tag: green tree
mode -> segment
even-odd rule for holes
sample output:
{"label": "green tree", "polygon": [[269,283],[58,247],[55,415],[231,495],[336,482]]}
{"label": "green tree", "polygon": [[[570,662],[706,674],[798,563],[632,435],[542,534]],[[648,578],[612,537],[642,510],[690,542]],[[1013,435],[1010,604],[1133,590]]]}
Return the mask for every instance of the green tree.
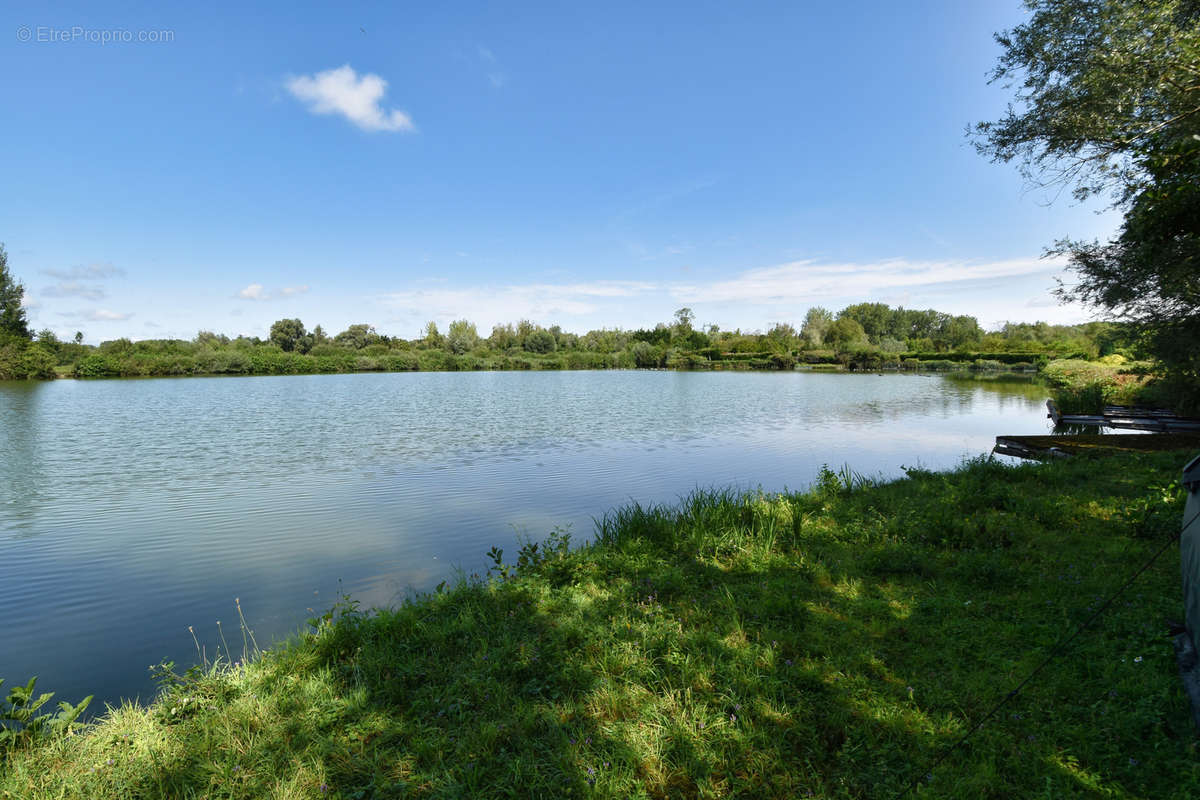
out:
{"label": "green tree", "polygon": [[1067,183],[1080,198],[1112,189],[1120,200],[1129,200],[1148,185],[1147,169],[1165,149],[1195,132],[1200,105],[1200,5],[1195,0],[1025,0],[1031,16],[1027,22],[995,37],[1003,49],[991,80],[1016,89],[1015,102],[1000,120],[975,125],[975,144],[981,153],[1001,163],[1016,160],[1023,175],[1039,185]]}
{"label": "green tree", "polygon": [[525,347],[526,338],[539,328],[534,323],[527,319],[523,319],[518,322],[516,329],[517,338],[520,346]]}
{"label": "green tree", "polygon": [[82,345],[84,337],[84,335],[81,331],[77,331],[74,335],[74,341],[76,345]]}
{"label": "green tree", "polygon": [[1168,374],[1193,388],[1180,396],[1193,399],[1200,384],[1200,359],[1195,352],[1200,330],[1200,199],[1196,194],[1200,170],[1200,2],[1190,0],[1026,0],[1032,18],[997,38],[1004,50],[992,79],[1019,86],[1015,104],[1001,120],[976,125],[976,143],[980,152],[998,161],[1017,160],[1024,176],[1041,184],[1072,184],[1077,198],[1110,190],[1126,216],[1118,237],[1107,243],[1060,240],[1050,252],[1067,256],[1078,283],[1060,287],[1059,297],[1079,300],[1140,327]]}
{"label": "green tree", "polygon": [[816,306],[809,309],[802,325],[800,335],[811,347],[819,347],[824,344],[827,331],[834,321],[833,316],[828,310],[822,307]]}
{"label": "green tree", "polygon": [[537,328],[524,337],[523,348],[529,352],[540,353],[545,353],[554,352],[558,346],[554,335],[545,329]]}
{"label": "green tree", "polygon": [[662,361],[663,351],[659,348],[645,341],[635,341],[630,349],[632,356],[637,367],[642,368],[651,368],[660,366]]}
{"label": "green tree", "polygon": [[346,330],[341,332],[334,337],[334,343],[339,346],[351,349],[361,349],[380,342],[380,337],[372,326],[363,323],[350,325]]}
{"label": "green tree", "polygon": [[61,355],[62,347],[62,343],[54,332],[50,329],[46,328],[37,333],[36,340],[42,347],[56,359],[55,364]]}
{"label": "green tree", "polygon": [[9,270],[7,255],[4,245],[0,243],[0,336],[14,337],[28,341],[33,338],[29,328],[25,309],[22,304],[24,296],[24,286],[13,277]]}
{"label": "green tree", "polygon": [[446,339],[446,343],[451,352],[462,354],[476,347],[479,343],[480,339],[475,325],[464,318],[450,323]]}
{"label": "green tree", "polygon": [[674,312],[674,329],[677,335],[685,337],[692,332],[695,315],[693,311],[690,307],[683,307]]}
{"label": "green tree", "polygon": [[766,335],[771,351],[778,353],[786,353],[790,352],[799,335],[792,325],[785,323],[776,323],[769,330]]}
{"label": "green tree", "polygon": [[444,343],[444,338],[440,332],[435,321],[430,321],[424,326],[422,341],[425,346],[432,349],[441,348]]}
{"label": "green tree", "polygon": [[867,345],[869,341],[865,331],[860,323],[848,317],[841,317],[830,324],[825,336],[825,343],[839,350],[846,350]]}
{"label": "green tree", "polygon": [[1080,301],[1108,312],[1120,320],[1134,323],[1142,330],[1149,350],[1161,360],[1169,376],[1193,388],[1180,394],[1196,403],[1196,388],[1200,388],[1200,158],[1195,155],[1185,165],[1177,163],[1152,170],[1153,185],[1139,193],[1131,204],[1118,236],[1111,243],[1059,242],[1054,252],[1068,256],[1080,280],[1073,286],[1063,285],[1058,292],[1061,298]]}
{"label": "green tree", "polygon": [[977,344],[981,341],[983,333],[975,317],[963,315],[957,316],[946,315],[934,336],[935,343],[947,349],[963,349]]}
{"label": "green tree", "polygon": [[301,341],[306,335],[305,325],[298,319],[282,319],[277,321],[271,326],[269,338],[271,342],[287,353],[296,351]]}
{"label": "green tree", "polygon": [[510,324],[497,324],[493,326],[489,341],[490,346],[498,350],[506,350],[519,344],[519,340],[514,327]]}
{"label": "green tree", "polygon": [[845,307],[838,315],[838,319],[845,318],[853,319],[861,325],[867,336],[873,342],[877,342],[883,337],[892,332],[893,313],[888,305],[881,303],[862,303]]}

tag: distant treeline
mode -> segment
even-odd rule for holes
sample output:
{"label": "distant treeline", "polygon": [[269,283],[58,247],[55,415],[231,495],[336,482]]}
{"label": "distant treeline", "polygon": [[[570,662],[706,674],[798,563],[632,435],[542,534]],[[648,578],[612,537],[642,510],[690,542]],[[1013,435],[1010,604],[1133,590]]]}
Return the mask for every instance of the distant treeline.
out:
{"label": "distant treeline", "polygon": [[1125,325],[1097,322],[1063,327],[1044,323],[1009,323],[994,331],[983,331],[975,317],[890,307],[879,302],[851,305],[835,314],[820,307],[809,310],[799,330],[787,323],[774,324],[764,333],[696,326],[692,309],[679,308],[671,322],[640,330],[602,329],[577,334],[527,321],[494,326],[486,338],[467,320],[452,321],[444,333],[431,321],[419,338],[409,339],[380,333],[367,324],[356,324],[330,337],[319,324],[310,331],[299,318],[275,321],[267,338],[226,336],[202,330],[193,340],[112,340],[96,346],[83,344],[82,332],[64,342],[47,329],[26,340],[12,337],[0,346],[0,378],[156,376],[183,375],[335,373],[369,371],[435,371],[634,368],[787,370],[803,364],[870,369],[1036,369],[1051,358],[1094,358],[1115,353],[1136,357],[1137,343]]}

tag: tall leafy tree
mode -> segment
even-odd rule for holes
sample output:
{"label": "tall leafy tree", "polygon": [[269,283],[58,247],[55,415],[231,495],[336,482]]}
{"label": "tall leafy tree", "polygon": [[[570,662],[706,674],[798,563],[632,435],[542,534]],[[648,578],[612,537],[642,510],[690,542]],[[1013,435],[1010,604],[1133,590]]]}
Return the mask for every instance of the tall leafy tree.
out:
{"label": "tall leafy tree", "polygon": [[8,266],[7,254],[3,244],[0,244],[0,337],[15,337],[31,341],[33,337],[29,327],[25,309],[22,304],[24,293],[24,286],[13,277]]}
{"label": "tall leafy tree", "polygon": [[451,352],[462,354],[476,347],[480,340],[475,324],[465,319],[460,319],[450,323],[446,339],[446,343]]}
{"label": "tall leafy tree", "polygon": [[1061,240],[1050,252],[1067,256],[1079,282],[1061,287],[1060,297],[1081,300],[1143,329],[1151,350],[1174,376],[1200,387],[1200,240],[1200,58],[1200,0],[1026,0],[1032,17],[1025,23],[996,37],[1004,50],[992,78],[1016,89],[1015,102],[1001,119],[975,126],[976,144],[980,152],[998,161],[1017,161],[1023,175],[1038,184],[1071,186],[1079,199],[1108,190],[1126,214],[1119,236],[1107,243]]}
{"label": "tall leafy tree", "polygon": [[1080,199],[1110,189],[1120,201],[1129,201],[1152,181],[1146,167],[1163,158],[1173,142],[1189,139],[1200,116],[1200,5],[1196,0],[1026,0],[1030,20],[996,37],[1003,50],[991,79],[1015,90],[1015,102],[999,120],[975,125],[976,145],[981,153],[1001,162],[1016,161],[1025,177],[1040,185],[1069,184]]}
{"label": "tall leafy tree", "polygon": [[270,341],[284,351],[289,352],[307,349],[300,345],[306,336],[305,326],[299,318],[293,319],[281,319],[272,324],[270,331]]}
{"label": "tall leafy tree", "polygon": [[800,334],[811,346],[818,347],[824,344],[826,333],[834,320],[832,312],[822,307],[816,306],[809,309],[802,325]]}

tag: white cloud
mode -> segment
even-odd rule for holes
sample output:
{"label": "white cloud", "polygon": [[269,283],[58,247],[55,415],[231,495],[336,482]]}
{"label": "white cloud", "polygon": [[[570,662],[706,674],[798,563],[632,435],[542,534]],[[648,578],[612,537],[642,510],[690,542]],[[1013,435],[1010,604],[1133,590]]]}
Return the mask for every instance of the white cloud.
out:
{"label": "white cloud", "polygon": [[125,321],[130,319],[135,314],[116,312],[105,309],[94,309],[90,310],[80,310],[72,312],[58,312],[59,316],[64,318],[97,322]]}
{"label": "white cloud", "polygon": [[1059,301],[1055,297],[1048,295],[1030,298],[1026,303],[1026,307],[1033,308],[1051,308],[1059,305]]}
{"label": "white cloud", "polygon": [[96,309],[89,313],[86,318],[91,321],[122,321],[130,319],[133,315],[132,313],[121,313],[103,309]]}
{"label": "white cloud", "polygon": [[259,283],[252,283],[236,293],[235,298],[253,301],[267,301],[290,297],[309,292],[309,285],[300,285],[284,287],[276,291],[269,290]]}
{"label": "white cloud", "polygon": [[94,263],[90,265],[79,265],[66,269],[44,269],[40,271],[44,274],[56,278],[62,281],[94,280],[101,280],[125,275],[124,270],[109,263]]}
{"label": "white cloud", "polygon": [[380,298],[382,303],[403,318],[416,321],[433,319],[446,320],[464,317],[481,322],[485,327],[496,322],[527,318],[550,324],[569,316],[584,316],[600,311],[602,305],[621,299],[630,299],[658,289],[653,283],[625,281],[599,281],[589,283],[567,284],[539,284],[453,288],[418,289],[389,293]]}
{"label": "white cloud", "polygon": [[375,74],[367,73],[360,76],[347,64],[340,67],[309,75],[290,77],[284,85],[292,95],[306,104],[311,112],[317,114],[340,114],[365,131],[410,132],[416,129],[409,115],[399,109],[385,110],[380,104],[387,90],[387,81]]}
{"label": "white cloud", "polygon": [[105,291],[100,286],[73,280],[63,280],[52,286],[45,288],[41,293],[47,297],[79,297],[89,300],[102,300],[106,295]]}
{"label": "white cloud", "polygon": [[479,60],[482,64],[491,66],[487,69],[486,76],[489,83],[493,88],[499,89],[503,87],[507,81],[507,76],[499,67],[498,61],[492,50],[481,45],[477,50]]}
{"label": "white cloud", "polygon": [[[727,328],[755,329],[777,320],[799,323],[808,307],[821,304],[836,310],[852,303],[874,301],[976,316],[985,327],[994,327],[1007,318],[1024,321],[1037,319],[1065,323],[1087,320],[1087,310],[1075,305],[1058,305],[1050,295],[1054,276],[1064,265],[1057,261],[1031,258],[999,261],[915,261],[896,259],[865,263],[827,263],[800,261],[747,270],[727,279],[704,281],[611,281],[427,287],[393,292],[376,298],[393,313],[387,321],[417,325],[431,319],[440,322],[466,317],[487,330],[491,324],[527,318],[546,324],[558,323],[571,330],[586,330],[588,326],[638,327],[669,319],[674,309],[684,305],[693,306],[703,322],[716,322]],[[1045,289],[1045,303],[1026,304],[1028,297]]]}
{"label": "white cloud", "polygon": [[26,291],[22,293],[21,306],[28,310],[33,310],[39,308],[42,304]]}
{"label": "white cloud", "polygon": [[260,301],[268,299],[262,284],[252,283],[238,292],[236,296],[241,299],[256,301]]}
{"label": "white cloud", "polygon": [[951,261],[925,262],[892,259],[871,263],[845,263],[823,264],[811,261],[797,261],[748,271],[732,280],[693,285],[672,286],[672,295],[685,302],[807,303],[827,297],[843,297],[856,291],[866,299],[867,293],[916,287],[924,287],[981,280],[1025,276],[1062,269],[1063,262],[1040,259],[1019,259],[989,262]]}

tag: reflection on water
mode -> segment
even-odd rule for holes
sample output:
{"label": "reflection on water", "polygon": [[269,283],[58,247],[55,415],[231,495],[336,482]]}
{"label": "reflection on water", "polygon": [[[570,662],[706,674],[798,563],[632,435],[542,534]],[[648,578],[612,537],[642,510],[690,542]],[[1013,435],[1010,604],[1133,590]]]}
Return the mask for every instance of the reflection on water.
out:
{"label": "reflection on water", "polygon": [[962,381],[940,376],[791,373],[539,372],[531,373],[424,373],[0,384],[0,554],[7,576],[0,586],[1,677],[16,680],[38,673],[43,685],[69,699],[95,691],[101,700],[150,693],[146,666],[165,658],[188,664],[195,656],[187,625],[208,634],[208,653],[217,646],[215,620],[236,620],[233,598],[238,597],[261,641],[296,630],[313,608],[328,608],[341,585],[366,604],[388,604],[451,576],[455,567],[481,571],[489,546],[512,547],[518,534],[542,537],[557,525],[570,525],[577,538],[590,535],[593,518],[624,501],[667,502],[699,486],[799,488],[809,484],[822,464],[849,464],[860,473],[897,475],[904,464],[940,468],[989,450],[997,434],[1045,433],[1044,394],[1036,384]]}

